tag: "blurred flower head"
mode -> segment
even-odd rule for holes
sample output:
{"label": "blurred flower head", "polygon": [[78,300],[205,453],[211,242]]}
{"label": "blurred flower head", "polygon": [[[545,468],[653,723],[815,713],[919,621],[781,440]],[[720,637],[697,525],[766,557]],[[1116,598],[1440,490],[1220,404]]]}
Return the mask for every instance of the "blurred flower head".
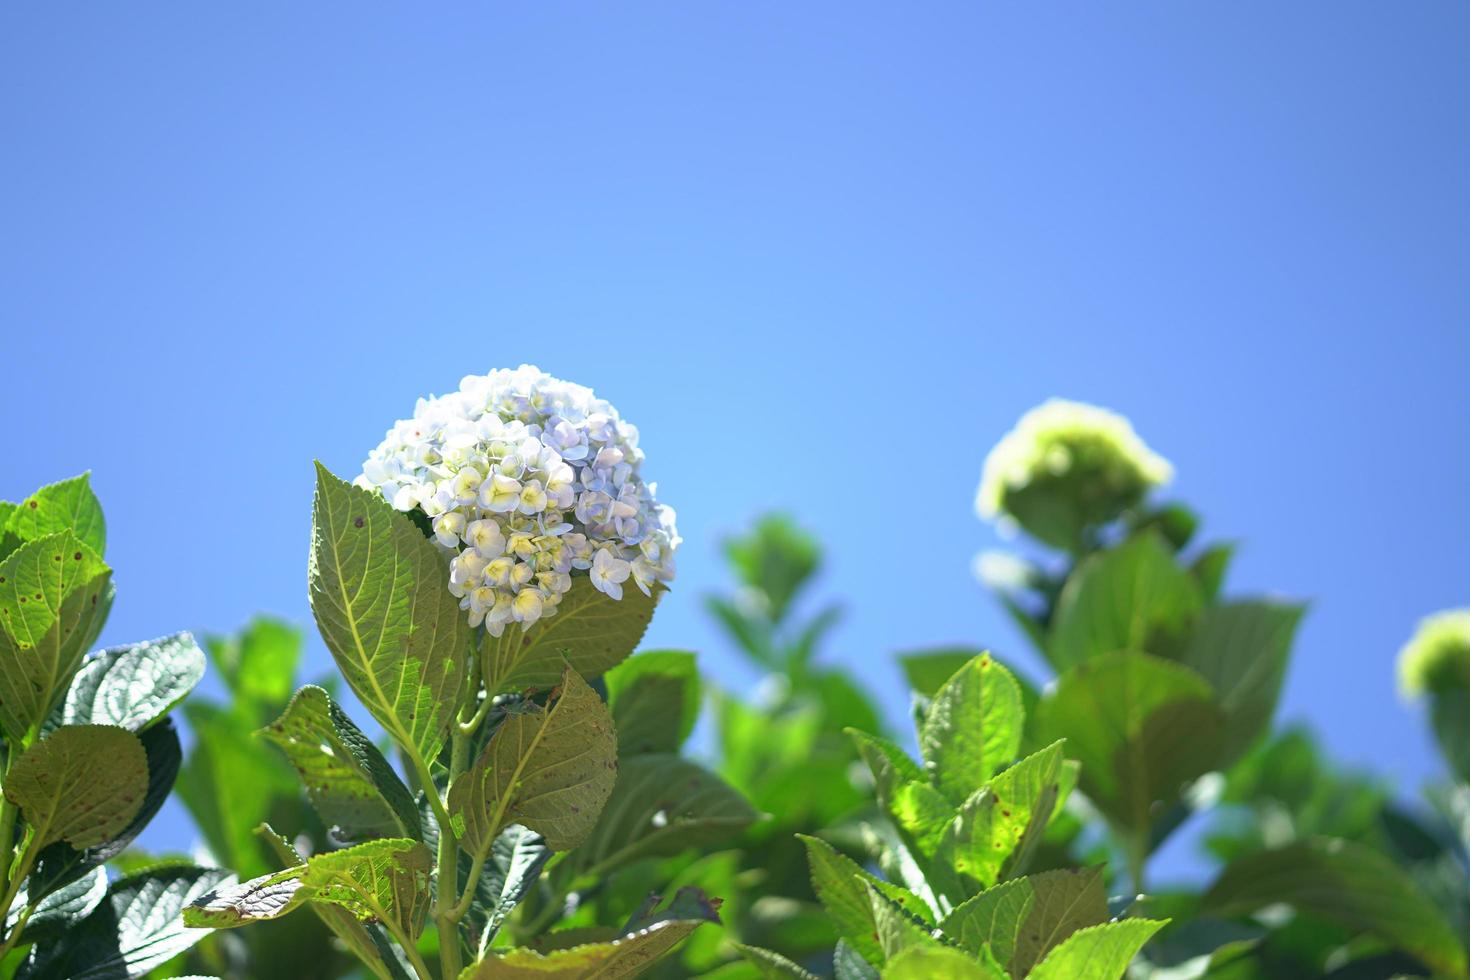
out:
{"label": "blurred flower head", "polygon": [[1455,609],[1437,613],[1421,620],[1414,635],[1398,654],[1398,669],[1400,688],[1405,696],[1411,697],[1455,687],[1470,687],[1470,609]]}
{"label": "blurred flower head", "polygon": [[552,377],[531,365],[463,378],[458,392],[418,401],[412,418],[397,422],[364,464],[356,485],[379,491],[400,512],[422,512],[440,546],[452,554],[448,586],[475,627],[483,622],[496,637],[513,621],[525,629],[554,613],[576,576],[586,575],[595,587],[618,600],[628,579],[645,593],[674,577],[674,553],[679,543],[673,510],[656,502],[655,485],[642,480],[638,431],[589,388]]}
{"label": "blurred flower head", "polygon": [[1053,398],[1025,414],[987,456],[976,500],[977,511],[983,519],[1016,523],[1042,541],[1059,548],[1077,547],[1084,529],[1108,523],[1139,504],[1150,490],[1172,478],[1172,466],[1143,443],[1126,418],[1100,407]]}

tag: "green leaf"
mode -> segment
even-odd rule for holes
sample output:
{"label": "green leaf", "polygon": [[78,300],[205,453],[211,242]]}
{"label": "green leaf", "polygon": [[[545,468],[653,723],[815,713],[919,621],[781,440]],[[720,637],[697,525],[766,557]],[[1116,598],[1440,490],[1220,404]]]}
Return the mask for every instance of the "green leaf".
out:
{"label": "green leaf", "polygon": [[318,686],[306,686],[297,693],[282,716],[259,733],[280,747],[300,776],[313,806],[340,841],[358,841],[381,837],[422,837],[418,811],[410,792],[375,745]]}
{"label": "green leaf", "polygon": [[1218,760],[1222,737],[1222,720],[1208,683],[1190,668],[1141,653],[1109,653],[1065,672],[1038,705],[1037,730],[1045,739],[1066,739],[1067,754],[1081,763],[1080,788],[1114,824],[1138,834],[1150,828],[1154,802],[1176,800],[1183,784],[1212,769]]}
{"label": "green leaf", "polygon": [[63,705],[61,721],[66,725],[105,724],[139,732],[158,721],[190,692],[204,674],[205,665],[204,654],[188,631],[153,640],[106,649],[86,660],[73,678]]}
{"label": "green leaf", "polygon": [[468,622],[448,588],[448,566],[438,549],[406,518],[379,497],[336,478],[318,462],[308,589],[318,627],[353,692],[396,742],[417,752],[422,760],[433,760],[445,742],[461,697],[472,640]]}
{"label": "green leaf", "polygon": [[535,884],[552,853],[540,835],[520,825],[511,825],[496,838],[481,874],[475,883],[475,898],[463,922],[473,940],[481,949],[485,948],[507,918]]}
{"label": "green leaf", "polygon": [[618,980],[639,975],[706,921],[719,924],[715,903],[703,898],[697,889],[683,889],[665,911],[650,917],[636,916],[619,939],[577,945],[544,953],[524,948],[496,952],[482,962],[467,967],[460,975],[459,980],[518,980],[525,978],[539,980],[582,980],[593,977],[603,980]]}
{"label": "green leaf", "polygon": [[758,592],[765,601],[767,615],[772,622],[781,623],[793,599],[820,567],[821,549],[818,542],[785,514],[773,513],[760,517],[747,534],[724,541],[725,555],[744,585]]}
{"label": "green leaf", "polygon": [[1432,726],[1441,751],[1452,772],[1456,774],[1462,782],[1470,781],[1470,692],[1462,687],[1450,687],[1430,693],[1430,714]]}
{"label": "green leaf", "polygon": [[27,742],[39,729],[58,701],[63,697],[85,651],[100,630],[110,604],[110,569],[69,530],[23,544],[0,563],[0,678],[0,723],[8,740],[18,743]]}
{"label": "green leaf", "polygon": [[1062,744],[1058,741],[998,774],[963,804],[957,815],[947,826],[938,853],[954,870],[987,888],[1001,879],[1009,869],[1020,866],[1039,842],[1055,807],[1061,784]]}
{"label": "green leaf", "polygon": [[[63,840],[54,842],[41,850],[36,867],[27,881],[27,890],[33,896],[42,897],[76,880],[89,870],[120,855],[144,829],[168,798],[179,770],[182,754],[178,736],[171,720],[167,718],[135,737],[143,746],[146,763],[146,790],[135,814],[123,829],[99,843],[80,850]],[[71,731],[76,729],[64,728],[56,731]]]}
{"label": "green leaf", "polygon": [[968,661],[938,690],[919,730],[919,742],[922,755],[938,787],[956,805],[962,803],[998,769],[1012,761],[1019,750],[1024,722],[1020,687],[1008,671],[986,654]]}
{"label": "green leaf", "polygon": [[758,976],[766,980],[818,980],[816,975],[804,969],[786,957],[769,949],[734,942],[732,943],[745,961],[754,967]]}
{"label": "green leaf", "polygon": [[429,880],[433,858],[424,844],[408,839],[382,839],[312,856],[305,864],[269,874],[241,884],[221,886],[184,909],[184,921],[192,927],[227,928],[278,918],[308,902],[326,903],[342,907],[359,919],[393,922],[402,933],[416,940],[423,930],[431,898]]}
{"label": "green leaf", "polygon": [[206,937],[207,933],[187,928],[180,915],[183,908],[233,877],[227,872],[215,869],[176,866],[144,872],[117,880],[110,886],[102,903],[84,920],[55,942],[35,946],[17,974],[17,980],[115,980],[140,977],[184,952]]}
{"label": "green leaf", "polygon": [[[316,916],[344,945],[349,952],[365,964],[378,978],[389,978],[394,975],[379,947],[383,942],[350,912],[341,906],[322,903],[311,903],[310,907]],[[304,863],[302,858],[293,845],[266,823],[261,823],[254,832],[272,851],[281,865],[290,870]]]}
{"label": "green leaf", "polygon": [[43,487],[18,505],[7,516],[3,527],[22,541],[33,541],[61,531],[72,531],[94,554],[105,554],[106,530],[101,506],[90,486],[90,473]]}
{"label": "green leaf", "polygon": [[867,764],[873,775],[876,792],[880,805],[888,809],[899,787],[908,783],[925,783],[927,778],[922,769],[900,748],[889,740],[854,729],[847,729],[847,734],[852,737],[859,753]]}
{"label": "green leaf", "polygon": [[862,886],[867,890],[874,927],[874,934],[884,956],[890,959],[907,949],[915,947],[927,947],[939,945],[928,922],[891,899],[878,887],[865,881]]}
{"label": "green leaf", "polygon": [[1014,977],[1024,976],[1046,953],[1079,929],[1103,923],[1110,917],[1101,866],[1084,869],[1059,869],[1004,882],[987,890],[955,908],[940,925],[943,932],[977,955],[987,945]]}
{"label": "green leaf", "polygon": [[210,656],[240,706],[248,708],[249,717],[263,724],[269,714],[276,714],[292,695],[295,675],[303,645],[301,631],[285,621],[265,616],[256,616],[237,635],[228,637],[206,636],[206,646]]}
{"label": "green leaf", "polygon": [[839,939],[834,950],[833,959],[834,975],[837,980],[879,980],[879,973],[869,961],[862,956],[844,939]]}
{"label": "green leaf", "polygon": [[912,947],[895,956],[882,972],[883,980],[1008,980],[1004,971],[990,956],[984,954],[978,959],[949,947],[936,945],[927,947]]}
{"label": "green leaf", "polygon": [[74,847],[84,848],[102,844],[123,831],[142,806],[148,786],[148,763],[143,746],[136,736],[122,728],[100,725],[62,727],[24,752],[11,768],[4,785],[5,798],[19,807],[42,845],[63,839]]}
{"label": "green leaf", "polygon": [[1212,546],[1203,550],[1190,566],[1190,570],[1198,583],[1203,599],[1207,602],[1213,602],[1218,596],[1223,586],[1225,577],[1234,554],[1235,545],[1226,543]]}
{"label": "green leaf", "polygon": [[637,654],[608,672],[605,679],[618,741],[620,757],[625,758],[635,754],[676,752],[692,731],[699,712],[701,693],[694,653],[679,651],[654,651]]}
{"label": "green leaf", "polygon": [[1221,767],[1235,761],[1269,727],[1280,693],[1295,632],[1306,606],[1261,600],[1210,607],[1201,612],[1179,659],[1197,672],[1211,685],[1225,717]]}
{"label": "green leaf", "polygon": [[1173,553],[1157,531],[1149,530],[1135,535],[1117,547],[1085,558],[1063,588],[1054,616],[1047,653],[1059,672],[1099,656],[1123,650],[1137,650],[1162,653],[1182,636],[1201,603],[1200,591],[1193,578],[1175,562]]}
{"label": "green leaf", "polygon": [[888,812],[906,842],[925,859],[931,859],[938,853],[956,815],[956,809],[943,794],[927,782],[907,782],[894,791]]}
{"label": "green leaf", "polygon": [[969,647],[947,647],[935,649],[915,651],[898,655],[899,660],[911,690],[927,698],[933,698],[944,684],[973,659],[985,655],[985,651]]}
{"label": "green leaf", "polygon": [[486,854],[497,835],[510,823],[519,823],[543,835],[551,850],[568,850],[580,844],[591,832],[613,788],[617,773],[616,742],[608,707],[575,671],[564,667],[559,693],[547,708],[527,701],[506,717],[468,772],[454,782],[448,801],[462,848],[474,855]]}
{"label": "green leaf", "polygon": [[528,687],[545,688],[557,683],[566,664],[586,678],[603,673],[626,659],[640,643],[660,597],[668,589],[658,584],[649,598],[636,588],[625,589],[622,600],[615,600],[597,590],[586,576],[577,575],[558,606],[555,617],[539,621],[529,632],[509,627],[500,638],[487,637],[483,645],[484,669],[489,692],[502,693]]}
{"label": "green leaf", "polygon": [[734,836],[757,820],[757,814],[746,800],[726,782],[695,763],[672,754],[648,754],[621,760],[614,788],[593,831],[569,860],[580,872],[595,868],[602,873],[647,857],[678,855],[689,848],[705,847]]}
{"label": "green leaf", "polygon": [[262,850],[254,828],[268,820],[293,821],[309,819],[310,813],[300,795],[297,776],[281,756],[271,751],[262,751],[252,733],[255,722],[231,711],[193,697],[182,706],[195,740],[179,781],[178,792],[215,859],[238,872],[243,876],[257,876],[276,867]]}
{"label": "green leaf", "polygon": [[[108,887],[108,878],[105,869],[99,866],[92,869],[75,880],[53,891],[38,902],[26,922],[20,942],[26,944],[50,940],[76,925],[94,910],[105,897]],[[30,903],[28,892],[24,887],[17,896],[6,918],[6,935],[18,925],[21,914]]]}
{"label": "green leaf", "polygon": [[1126,919],[1088,927],[1075,932],[1049,953],[1027,976],[1027,980],[1121,980],[1132,960],[1147,941],[1166,923],[1147,919]]}
{"label": "green leaf", "polygon": [[1433,970],[1460,977],[1467,971],[1467,955],[1452,926],[1434,902],[1388,858],[1364,844],[1329,838],[1312,838],[1280,848],[1251,854],[1230,864],[1204,897],[1204,910],[1224,917],[1249,914],[1274,903],[1292,904],[1301,912],[1359,931],[1371,933],[1423,962]]}
{"label": "green leaf", "polygon": [[838,933],[864,959],[875,964],[883,963],[883,951],[876,936],[876,926],[869,891],[870,886],[919,918],[929,922],[928,910],[920,899],[905,889],[881,880],[863,870],[857,863],[839,852],[824,840],[799,834],[807,849],[813,891],[828,913]]}

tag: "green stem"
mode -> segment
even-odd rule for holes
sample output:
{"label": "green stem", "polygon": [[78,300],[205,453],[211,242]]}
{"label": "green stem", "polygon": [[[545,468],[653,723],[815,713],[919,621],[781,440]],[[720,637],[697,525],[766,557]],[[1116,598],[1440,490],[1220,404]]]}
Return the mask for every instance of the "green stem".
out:
{"label": "green stem", "polygon": [[[40,829],[38,829],[32,833],[27,841],[19,864],[0,899],[0,922],[4,922],[8,915],[22,884],[32,869],[41,849],[38,843],[42,838]],[[29,904],[25,913],[0,948],[0,961],[13,948],[31,911]]]}
{"label": "green stem", "polygon": [[1147,831],[1127,835],[1125,847],[1130,878],[1135,893],[1141,895],[1145,893],[1145,868],[1148,855]]}
{"label": "green stem", "polygon": [[[436,923],[438,928],[441,972],[444,980],[456,980],[462,967],[458,922],[463,913],[460,909],[458,862],[458,841],[446,816],[440,820],[438,859],[438,890],[436,908]],[[465,771],[468,764],[469,739],[457,729],[452,735],[450,777],[445,793]],[[466,883],[467,895],[474,892],[474,876]]]}

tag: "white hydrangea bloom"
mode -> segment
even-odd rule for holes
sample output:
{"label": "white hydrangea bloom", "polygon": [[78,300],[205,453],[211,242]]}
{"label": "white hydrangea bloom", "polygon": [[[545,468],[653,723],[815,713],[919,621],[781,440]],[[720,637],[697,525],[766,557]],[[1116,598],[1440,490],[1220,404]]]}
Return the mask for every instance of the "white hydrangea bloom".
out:
{"label": "white hydrangea bloom", "polygon": [[637,429],[586,387],[557,379],[530,365],[464,378],[457,392],[418,401],[412,418],[397,422],[366,461],[355,484],[378,491],[400,511],[420,510],[429,519],[438,545],[452,553],[448,586],[475,627],[482,623],[496,637],[512,622],[527,630],[538,620],[555,614],[575,575],[587,575],[594,586],[616,600],[629,577],[644,594],[675,576],[674,553],[680,543],[673,510],[656,502],[656,486],[641,479]]}

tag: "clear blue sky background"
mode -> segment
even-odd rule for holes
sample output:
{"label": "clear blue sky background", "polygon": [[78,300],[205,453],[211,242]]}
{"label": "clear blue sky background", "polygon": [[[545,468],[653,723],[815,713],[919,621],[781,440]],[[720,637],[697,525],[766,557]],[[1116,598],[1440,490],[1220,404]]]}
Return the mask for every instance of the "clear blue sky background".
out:
{"label": "clear blue sky background", "polygon": [[[846,598],[851,614],[827,655],[857,667],[896,716],[904,706],[890,652],[923,644],[973,640],[1031,667],[1017,635],[969,577],[971,555],[996,541],[970,510],[982,455],[1026,407],[1056,394],[1123,410],[1178,470],[1177,492],[1207,513],[1209,535],[1244,540],[1232,587],[1314,599],[1284,697],[1283,717],[1311,720],[1342,759],[1379,768],[1410,790],[1437,770],[1421,717],[1393,692],[1392,655],[1422,613],[1470,601],[1466,383],[1470,348],[1470,6],[1460,2],[901,4],[834,3],[7,5],[0,18],[0,410],[8,437],[0,497],[91,467],[108,513],[119,597],[105,641],[232,628],[260,609],[309,623],[304,583],[313,456],[348,474],[418,395],[453,388],[463,374],[527,361],[598,388],[642,428],[650,472],[681,516],[681,575],[649,642],[692,647],[726,684],[749,683],[700,612],[699,595],[726,584],[716,542],[765,507],[790,507],[828,542],[831,560],[821,591]],[[178,809],[147,840],[161,847],[187,834]],[[313,636],[312,668],[330,663]]]}

